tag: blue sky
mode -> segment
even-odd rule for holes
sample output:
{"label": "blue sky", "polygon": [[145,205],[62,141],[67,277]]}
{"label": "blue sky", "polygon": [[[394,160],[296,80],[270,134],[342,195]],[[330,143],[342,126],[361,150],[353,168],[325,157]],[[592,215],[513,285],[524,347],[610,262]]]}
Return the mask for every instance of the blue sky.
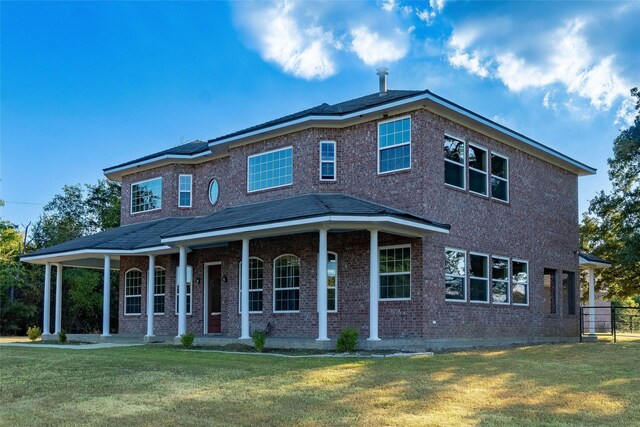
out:
{"label": "blue sky", "polygon": [[390,69],[390,89],[427,89],[538,140],[600,170],[597,176],[580,178],[580,211],[584,211],[597,191],[608,188],[606,159],[611,155],[611,142],[630,118],[629,88],[640,85],[640,57],[638,53],[640,2],[456,2],[433,0],[429,1],[327,2],[0,2],[0,108],[0,197],[6,201],[0,216],[20,225],[36,220],[42,208],[65,184],[95,183],[103,168],[195,139],[207,139],[325,102],[334,103],[377,91],[376,67],[386,66]]}

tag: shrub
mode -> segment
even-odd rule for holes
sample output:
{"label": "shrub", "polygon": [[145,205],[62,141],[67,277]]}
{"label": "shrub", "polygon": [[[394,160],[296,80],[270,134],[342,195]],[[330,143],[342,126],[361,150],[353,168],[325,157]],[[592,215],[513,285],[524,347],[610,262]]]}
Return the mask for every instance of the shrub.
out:
{"label": "shrub", "polygon": [[257,352],[262,352],[266,342],[266,335],[265,331],[255,330],[251,336],[255,348]]}
{"label": "shrub", "polygon": [[61,330],[58,334],[58,338],[60,343],[66,343],[67,341],[67,336],[65,331],[63,330]]}
{"label": "shrub", "polygon": [[42,331],[40,327],[34,325],[34,326],[28,328],[27,333],[29,340],[34,341],[41,337],[42,333]]}
{"label": "shrub", "polygon": [[354,352],[356,349],[358,341],[359,333],[357,329],[352,327],[349,327],[342,330],[337,340],[337,350],[344,352]]}
{"label": "shrub", "polygon": [[195,334],[192,332],[188,332],[185,334],[181,335],[180,340],[183,347],[188,348],[192,348],[195,337]]}

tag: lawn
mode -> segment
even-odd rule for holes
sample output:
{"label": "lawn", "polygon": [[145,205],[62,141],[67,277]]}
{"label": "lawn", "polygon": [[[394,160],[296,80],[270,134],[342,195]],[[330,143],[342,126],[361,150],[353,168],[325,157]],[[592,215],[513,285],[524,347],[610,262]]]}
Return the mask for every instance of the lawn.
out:
{"label": "lawn", "polygon": [[287,359],[274,357],[182,351],[178,348],[148,346],[91,350],[0,347],[0,425],[254,425],[519,425],[640,425],[640,340],[629,340],[618,344],[596,343],[539,346],[494,350],[471,351],[424,357],[372,359],[315,358]]}

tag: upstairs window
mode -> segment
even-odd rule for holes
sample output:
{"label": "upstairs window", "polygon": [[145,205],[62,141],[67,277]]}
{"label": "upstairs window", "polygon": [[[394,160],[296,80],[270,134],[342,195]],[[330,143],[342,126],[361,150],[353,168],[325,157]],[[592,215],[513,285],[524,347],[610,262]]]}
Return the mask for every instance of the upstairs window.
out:
{"label": "upstairs window", "polygon": [[248,157],[247,191],[252,192],[272,188],[284,186],[292,184],[292,179],[293,159],[292,155],[293,151],[292,147],[285,148],[255,155]]}
{"label": "upstairs window", "polygon": [[445,252],[445,299],[451,301],[466,301],[466,252],[464,251],[453,249],[447,249]]}
{"label": "upstairs window", "polygon": [[465,142],[461,140],[445,135],[444,143],[445,177],[445,183],[458,188],[465,189]]}
{"label": "upstairs window", "polygon": [[486,196],[488,195],[488,154],[487,150],[471,144],[469,144],[468,160],[469,170],[469,191],[478,194]]}
{"label": "upstairs window", "polygon": [[335,141],[322,141],[320,144],[320,181],[336,181],[336,145]]}
{"label": "upstairs window", "polygon": [[179,207],[192,207],[192,175],[179,175],[179,198],[178,203]]}
{"label": "upstairs window", "polygon": [[131,213],[136,213],[160,209],[162,204],[162,177],[131,184]]}
{"label": "upstairs window", "polygon": [[378,124],[378,173],[383,173],[407,169],[410,169],[411,145],[411,121],[410,117],[400,119],[381,123]]}
{"label": "upstairs window", "polygon": [[508,180],[509,168],[508,159],[505,157],[491,152],[491,194],[493,199],[509,202],[509,189]]}

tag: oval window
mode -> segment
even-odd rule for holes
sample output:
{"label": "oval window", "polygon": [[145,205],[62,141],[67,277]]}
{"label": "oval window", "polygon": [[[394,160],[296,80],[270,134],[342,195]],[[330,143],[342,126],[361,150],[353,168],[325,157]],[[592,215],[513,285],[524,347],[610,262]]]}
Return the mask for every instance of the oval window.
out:
{"label": "oval window", "polygon": [[219,187],[218,183],[216,179],[214,179],[210,182],[209,189],[209,198],[212,205],[215,205],[218,199],[219,195]]}

